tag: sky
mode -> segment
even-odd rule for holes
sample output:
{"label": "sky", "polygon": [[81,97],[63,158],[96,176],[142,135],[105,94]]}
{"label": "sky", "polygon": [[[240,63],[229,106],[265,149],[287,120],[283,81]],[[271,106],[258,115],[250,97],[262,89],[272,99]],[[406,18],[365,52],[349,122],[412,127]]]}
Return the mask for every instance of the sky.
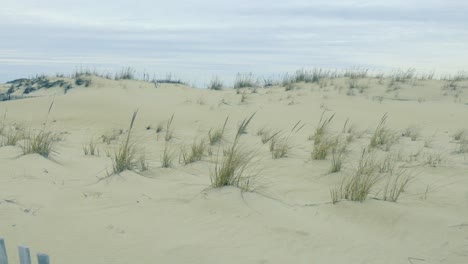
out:
{"label": "sky", "polygon": [[0,83],[17,78],[28,77],[38,74],[70,73],[79,68],[95,69],[101,72],[116,72],[125,67],[133,67],[140,75],[144,72],[162,79],[169,73],[195,86],[205,86],[213,76],[219,76],[229,82],[238,73],[252,72],[258,76],[273,77],[300,69],[324,68],[331,69],[362,68],[385,71],[412,67],[421,72],[432,71],[441,74],[468,71],[468,1],[464,0],[326,0],[291,0],[287,1],[245,0],[230,1],[220,0],[165,0],[0,0]]}

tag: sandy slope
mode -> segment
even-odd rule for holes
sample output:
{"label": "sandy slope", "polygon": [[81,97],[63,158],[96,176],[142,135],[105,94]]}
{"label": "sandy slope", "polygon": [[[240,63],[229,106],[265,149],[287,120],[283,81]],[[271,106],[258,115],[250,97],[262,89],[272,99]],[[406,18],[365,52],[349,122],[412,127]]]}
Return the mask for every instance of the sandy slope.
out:
{"label": "sandy slope", "polygon": [[[468,98],[462,94],[456,98],[440,88],[446,83],[441,81],[412,81],[397,91],[386,92],[387,83],[380,84],[374,79],[359,80],[370,87],[362,93],[351,97],[346,94],[348,79],[337,79],[321,85],[300,84],[298,89],[287,91],[280,87],[246,91],[247,101],[240,104],[241,96],[233,90],[219,91],[200,90],[178,85],[163,85],[156,89],[153,84],[136,81],[111,81],[94,77],[91,87],[71,89],[66,95],[57,94],[49,120],[50,129],[62,133],[63,140],[58,142],[56,154],[50,160],[35,154],[23,156],[20,146],[0,146],[0,235],[6,239],[9,254],[14,264],[17,259],[15,248],[18,244],[29,244],[33,253],[40,251],[49,253],[53,263],[113,263],[434,263],[468,263],[468,163],[463,154],[453,153],[457,146],[450,136],[460,128],[468,128]],[[361,149],[369,143],[370,134],[386,111],[389,115],[388,126],[400,131],[412,125],[421,129],[421,137],[415,142],[403,136],[390,150],[409,156],[418,152],[422,153],[407,171],[415,176],[397,203],[369,199],[363,203],[346,201],[331,205],[329,191],[342,177],[352,173]],[[164,141],[155,131],[157,124],[166,120],[174,113],[174,137],[170,144],[175,151],[195,138],[203,139],[211,128],[220,127],[229,114],[227,146],[239,121],[255,112],[256,116],[242,140],[245,148],[253,150],[258,155],[253,170],[260,172],[257,192],[242,192],[236,188],[210,189],[210,172],[213,158],[208,156],[202,161],[169,169],[159,168]],[[105,154],[114,146],[99,142],[100,156],[84,156],[82,146],[87,141],[128,127],[132,111],[139,108],[134,135],[150,161],[150,170],[142,173],[127,172],[101,180],[111,169],[111,161]],[[337,114],[332,124],[332,132],[339,132],[347,118],[364,134],[349,146],[351,150],[342,173],[327,174],[331,159],[317,161],[309,158],[314,144],[309,139],[324,109]],[[7,110],[6,123],[38,128],[45,119],[53,93],[43,93],[38,98],[0,102],[0,114]],[[272,159],[267,145],[263,145],[256,133],[262,127],[278,130],[288,131],[299,121],[306,126],[291,137],[292,149],[286,158]],[[441,154],[444,160],[434,167],[424,164],[425,155]],[[424,147],[424,139],[433,136],[431,148]]]}

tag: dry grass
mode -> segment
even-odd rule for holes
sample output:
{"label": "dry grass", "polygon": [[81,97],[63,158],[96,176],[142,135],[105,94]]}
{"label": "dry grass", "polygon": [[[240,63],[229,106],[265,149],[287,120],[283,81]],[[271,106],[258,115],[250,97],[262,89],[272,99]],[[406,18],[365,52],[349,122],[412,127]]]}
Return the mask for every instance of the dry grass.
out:
{"label": "dry grass", "polygon": [[53,153],[55,152],[55,145],[54,134],[51,132],[49,132],[42,130],[38,131],[31,131],[27,134],[26,139],[21,147],[24,155],[35,153],[47,158]]}
{"label": "dry grass", "polygon": [[166,142],[170,141],[173,137],[173,132],[172,128],[171,128],[174,116],[174,113],[168,121],[167,121],[166,125],[165,136],[165,140]]}
{"label": "dry grass", "polygon": [[375,160],[375,152],[369,152],[364,149],[363,151],[356,170],[350,177],[343,178],[341,185],[331,189],[330,193],[332,198],[332,202],[334,203],[338,202],[343,199],[354,201],[362,201],[366,200],[372,189],[381,179],[380,174],[378,170],[378,165]]}
{"label": "dry grass", "polygon": [[336,114],[334,114],[327,118],[324,118],[325,112],[326,111],[323,111],[319,122],[315,130],[315,132],[313,136],[309,137],[309,139],[313,139],[314,141],[314,145],[317,145],[325,136],[327,134],[329,125],[333,119],[335,115]]}
{"label": "dry grass", "polygon": [[25,135],[25,140],[21,147],[24,155],[36,153],[44,157],[49,158],[51,154],[55,153],[55,147],[57,135],[53,133],[46,130],[48,122],[48,118],[54,104],[54,99],[50,105],[42,129],[38,131],[31,131]]}
{"label": "dry grass", "polygon": [[406,129],[402,134],[402,136],[407,137],[408,137],[412,140],[410,141],[416,141],[420,136],[420,129],[414,126],[411,126],[407,128]]}
{"label": "dry grass", "polygon": [[254,157],[253,152],[243,149],[240,143],[240,139],[247,126],[248,126],[255,114],[255,113],[248,118],[244,119],[242,123],[239,126],[233,142],[229,148],[224,151],[225,155],[221,162],[218,157],[210,174],[211,178],[211,186],[214,188],[220,188],[226,186],[234,186],[242,189],[243,190],[251,190],[251,183],[250,179],[252,175],[247,174],[246,170],[253,158]]}
{"label": "dry grass", "polygon": [[208,89],[213,90],[222,90],[223,86],[224,86],[221,80],[217,77],[217,76],[213,78],[210,82],[208,86]]}
{"label": "dry grass", "polygon": [[390,149],[391,145],[397,142],[399,137],[398,134],[391,130],[386,127],[386,122],[388,115],[384,114],[379,124],[373,134],[370,141],[370,148],[383,147],[383,149],[387,151]]}
{"label": "dry grass", "polygon": [[342,140],[340,139],[342,138],[336,138],[337,141],[331,149],[332,158],[331,163],[330,173],[340,172],[346,155],[348,145],[348,141]]}
{"label": "dry grass", "polygon": [[461,138],[457,143],[457,148],[455,152],[459,154],[461,154],[468,153],[468,138]]}
{"label": "dry grass", "polygon": [[141,160],[142,155],[138,156],[138,151],[137,147],[135,143],[131,142],[131,134],[134,123],[137,116],[138,110],[133,113],[131,120],[130,125],[126,139],[122,142],[119,145],[115,150],[112,157],[113,170],[113,174],[118,174],[126,170],[137,172],[141,172],[145,169],[142,165],[142,158]]}
{"label": "dry grass", "polygon": [[289,137],[280,137],[279,134],[275,134],[275,136],[271,137],[270,144],[270,151],[272,155],[272,158],[276,159],[286,157],[289,151],[291,150],[292,146],[289,140]]}
{"label": "dry grass", "polygon": [[95,141],[93,140],[95,139],[91,139],[83,146],[83,150],[85,155],[90,155],[92,156],[99,155],[99,150]]}
{"label": "dry grass", "polygon": [[210,130],[208,133],[208,137],[209,139],[210,145],[214,145],[221,142],[223,139],[225,130],[228,120],[229,117],[227,117],[222,128],[218,128],[213,130]]}
{"label": "dry grass", "polygon": [[251,88],[256,87],[260,84],[258,84],[258,80],[254,77],[252,73],[246,74],[242,74],[238,73],[234,82],[234,87],[235,89],[244,88]]}
{"label": "dry grass", "polygon": [[317,160],[321,160],[325,159],[333,148],[337,146],[338,142],[338,137],[329,137],[328,132],[329,125],[333,119],[335,115],[335,113],[329,117],[324,117],[326,111],[323,111],[320,119],[315,131],[314,135],[308,138],[314,140],[314,146],[313,150],[311,154],[312,159]]}
{"label": "dry grass", "polygon": [[198,140],[200,141],[194,140],[194,141],[191,146],[189,150],[188,150],[184,147],[181,148],[179,160],[182,163],[186,165],[190,163],[191,163],[202,160],[203,157],[207,149],[207,145],[204,139]]}
{"label": "dry grass", "polygon": [[385,184],[382,191],[382,199],[385,201],[397,202],[399,198],[401,193],[404,192],[405,189],[407,185],[410,181],[412,177],[408,174],[406,170],[401,169],[396,172],[393,172],[388,175],[387,175]]}
{"label": "dry grass", "polygon": [[425,152],[423,156],[423,165],[427,165],[431,167],[437,167],[441,165],[445,162],[445,159],[442,153],[433,151],[431,152]]}
{"label": "dry grass", "polygon": [[173,162],[175,158],[175,152],[171,150],[167,144],[165,144],[164,150],[161,159],[161,167],[166,168],[168,168],[173,167]]}
{"label": "dry grass", "polygon": [[7,127],[9,128],[2,128],[2,130],[0,134],[0,136],[3,136],[2,139],[0,146],[14,146],[18,143],[17,142],[25,138],[25,134],[24,131],[16,129],[12,127]]}
{"label": "dry grass", "polygon": [[338,143],[338,139],[335,137],[331,138],[323,138],[315,144],[314,145],[313,152],[312,150],[311,156],[313,160],[322,160],[326,159],[329,154],[332,150],[332,149],[337,148]]}
{"label": "dry grass", "polygon": [[453,139],[456,141],[458,141],[466,137],[467,135],[468,134],[466,129],[460,129],[456,131],[453,135]]}

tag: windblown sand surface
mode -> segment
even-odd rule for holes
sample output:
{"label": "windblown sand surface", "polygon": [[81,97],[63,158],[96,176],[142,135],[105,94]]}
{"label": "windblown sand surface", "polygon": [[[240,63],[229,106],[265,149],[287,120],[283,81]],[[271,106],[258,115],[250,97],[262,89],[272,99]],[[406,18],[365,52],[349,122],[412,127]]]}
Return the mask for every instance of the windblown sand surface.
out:
{"label": "windblown sand surface", "polygon": [[[288,91],[281,87],[245,89],[246,100],[241,102],[242,95],[231,89],[220,91],[196,89],[180,85],[164,84],[157,88],[153,84],[139,81],[114,81],[93,77],[91,86],[71,89],[66,95],[59,88],[32,93],[36,98],[0,102],[0,111],[4,125],[28,128],[41,128],[46,119],[49,106],[55,100],[47,124],[48,129],[61,134],[55,153],[48,159],[36,154],[22,155],[21,144],[0,147],[0,236],[4,237],[12,264],[17,262],[16,245],[30,245],[33,254],[39,251],[49,253],[53,264],[95,263],[100,264],[156,263],[419,263],[468,263],[468,163],[452,135],[460,129],[468,128],[468,97],[443,88],[448,82],[434,80],[410,80],[394,91],[386,91],[390,80],[364,79],[357,80],[368,88],[353,95],[347,95],[349,79],[334,79],[321,84],[297,84],[295,89]],[[397,202],[382,201],[381,196],[382,180],[364,202],[346,201],[331,204],[330,190],[354,172],[362,149],[368,146],[372,134],[384,113],[388,113],[387,127],[400,135],[398,142],[385,149],[375,150],[380,157],[392,153],[399,157],[396,164],[413,177]],[[251,181],[254,192],[244,192],[235,187],[211,188],[210,173],[213,169],[217,154],[222,158],[222,147],[231,144],[239,122],[256,112],[241,141],[242,147],[255,153],[255,159],[248,171],[259,175]],[[355,127],[356,138],[351,142],[341,173],[329,173],[331,155],[325,160],[311,160],[314,142],[310,139],[324,110],[327,117],[336,114],[330,125],[330,135],[340,133],[346,120]],[[118,175],[107,176],[112,172],[112,162],[108,156],[126,136],[132,114],[135,109],[139,109],[132,137],[144,151],[149,162],[149,169],[141,173],[126,171]],[[206,154],[202,160],[186,165],[178,163],[178,153],[182,146],[189,147],[193,140],[206,138],[209,130],[221,127],[229,115],[224,142],[212,147],[212,155]],[[263,144],[257,132],[263,128],[289,135],[291,148],[286,157],[273,159],[268,144]],[[167,121],[174,113],[173,137],[168,144],[177,155],[174,168],[161,168],[161,156],[165,145],[164,132],[156,133],[157,124]],[[98,142],[99,156],[84,155],[83,146],[93,138]],[[408,126],[421,132],[415,141],[401,135]],[[109,145],[101,141],[101,135],[116,136]],[[289,133],[298,121],[305,126],[296,133]],[[468,88],[468,82],[458,82],[458,91]]]}

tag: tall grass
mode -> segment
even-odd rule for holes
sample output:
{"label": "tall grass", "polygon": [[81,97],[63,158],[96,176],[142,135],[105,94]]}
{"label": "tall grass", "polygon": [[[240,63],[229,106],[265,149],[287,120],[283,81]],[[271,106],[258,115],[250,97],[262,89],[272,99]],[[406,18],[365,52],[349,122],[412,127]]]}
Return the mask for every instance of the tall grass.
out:
{"label": "tall grass", "polygon": [[113,174],[118,174],[126,170],[133,171],[138,171],[142,169],[140,166],[141,162],[138,158],[137,154],[137,147],[135,143],[131,142],[131,135],[135,120],[139,111],[137,109],[133,114],[131,120],[127,136],[125,141],[121,142],[114,152],[112,159],[113,169]]}
{"label": "tall grass", "polygon": [[291,149],[292,147],[288,137],[280,137],[279,134],[275,134],[269,141],[270,141],[270,151],[272,155],[272,158],[275,159],[286,157],[288,153]]}
{"label": "tall grass", "polygon": [[44,130],[38,131],[31,131],[27,134],[26,139],[22,146],[22,150],[24,155],[35,153],[47,158],[54,152],[55,143],[54,136],[52,132],[48,132]]}
{"label": "tall grass", "polygon": [[229,118],[228,116],[225,120],[224,125],[223,124],[222,128],[218,128],[213,130],[211,128],[210,131],[208,132],[208,136],[210,144],[210,145],[214,145],[221,142],[223,140],[225,129]]}
{"label": "tall grass", "polygon": [[135,80],[136,78],[135,76],[136,72],[137,71],[130,67],[125,67],[127,68],[122,68],[122,70],[118,73],[115,74],[115,80]]}
{"label": "tall grass", "polygon": [[173,136],[173,132],[172,128],[171,128],[174,117],[174,114],[173,114],[166,124],[165,137],[165,141],[167,142],[171,140]]}
{"label": "tall grass", "polygon": [[188,151],[185,147],[182,147],[180,154],[180,159],[179,159],[183,164],[187,165],[187,164],[202,160],[203,157],[207,149],[207,147],[206,143],[204,139],[198,140],[200,141],[194,140],[194,141]]}
{"label": "tall grass", "polygon": [[382,192],[382,199],[385,201],[397,202],[402,192],[403,192],[410,181],[412,177],[408,174],[406,170],[401,169],[396,172],[392,173],[391,173],[387,176],[385,185],[384,186]]}
{"label": "tall grass", "polygon": [[372,148],[380,147],[384,146],[386,148],[383,150],[389,150],[390,146],[395,143],[398,139],[398,135],[397,134],[386,127],[386,123],[388,116],[386,112],[382,117],[378,125],[371,138],[369,147]]}
{"label": "tall grass", "polygon": [[208,89],[213,90],[222,90],[223,86],[224,86],[222,82],[219,78],[219,77],[215,76],[217,77],[212,78],[209,84],[208,85]]}
{"label": "tall grass", "polygon": [[244,74],[238,73],[234,82],[234,87],[235,89],[244,88],[253,88],[258,86],[258,82],[255,78],[252,73],[246,74]]}
{"label": "tall grass", "polygon": [[3,126],[0,132],[0,136],[3,136],[1,143],[0,141],[0,146],[14,146],[21,140],[25,138],[25,134],[24,131],[16,129],[12,127],[3,128]]}
{"label": "tall grass", "polygon": [[313,136],[309,137],[309,139],[313,139],[314,141],[314,145],[318,144],[325,136],[328,131],[329,124],[330,124],[333,119],[335,115],[336,114],[334,114],[327,118],[325,116],[325,111],[323,111],[321,117],[315,130],[315,132]]}
{"label": "tall grass", "polygon": [[92,156],[99,155],[99,150],[97,145],[94,139],[90,139],[87,143],[83,145],[83,151],[85,155],[90,155]]}
{"label": "tall grass", "polygon": [[330,173],[335,173],[341,171],[341,170],[347,150],[348,144],[350,143],[346,140],[343,140],[339,137],[336,138],[336,142],[331,148],[331,153],[332,157],[331,162]]}
{"label": "tall grass", "polygon": [[221,162],[218,157],[210,174],[211,182],[211,186],[214,188],[220,188],[226,186],[234,186],[242,189],[243,190],[250,190],[251,186],[250,178],[253,176],[247,174],[247,168],[251,162],[254,154],[250,151],[243,149],[240,143],[241,136],[243,135],[242,131],[244,131],[256,113],[254,113],[248,118],[244,119],[238,128],[236,135],[232,144],[224,151],[226,154]]}
{"label": "tall grass", "polygon": [[161,159],[161,167],[166,168],[174,167],[173,166],[173,161],[175,157],[175,152],[171,150],[166,141],[163,153]]}
{"label": "tall grass", "polygon": [[36,153],[44,157],[49,158],[51,154],[55,152],[56,135],[53,133],[47,130],[48,118],[52,109],[54,104],[54,99],[50,105],[42,129],[38,131],[29,131],[25,137],[27,139],[23,143],[21,147],[24,155]]}
{"label": "tall grass", "polygon": [[350,177],[346,177],[342,179],[341,185],[331,189],[330,194],[331,192],[332,202],[335,203],[343,199],[354,201],[359,201],[361,202],[365,200],[371,191],[374,186],[378,183],[381,178],[378,169],[378,165],[375,159],[375,152],[369,152],[364,149],[362,152],[358,165],[354,173]]}

